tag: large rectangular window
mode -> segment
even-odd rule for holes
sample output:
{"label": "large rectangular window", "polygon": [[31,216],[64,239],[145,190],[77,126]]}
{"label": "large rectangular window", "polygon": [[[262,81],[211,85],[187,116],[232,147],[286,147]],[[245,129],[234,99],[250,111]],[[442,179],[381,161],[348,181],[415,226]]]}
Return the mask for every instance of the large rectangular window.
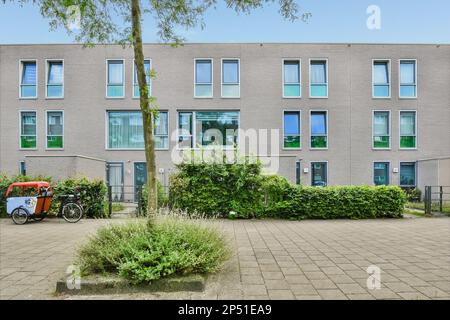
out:
{"label": "large rectangular window", "polygon": [[328,85],[327,64],[327,60],[310,60],[310,98],[324,98],[328,97]]}
{"label": "large rectangular window", "polygon": [[227,98],[240,98],[240,76],[239,71],[240,73],[239,60],[237,59],[223,59],[222,62],[222,90],[221,88],[222,97]]}
{"label": "large rectangular window", "polygon": [[390,111],[374,111],[373,116],[373,149],[390,149]]}
{"label": "large rectangular window", "polygon": [[[108,149],[144,149],[143,119],[142,118],[142,111],[108,111]],[[169,145],[168,130],[168,112],[164,111],[159,111],[155,119],[154,133],[155,149],[168,149]]]}
{"label": "large rectangular window", "polygon": [[47,98],[62,98],[64,95],[64,69],[62,60],[56,60],[52,61],[47,61],[47,67],[46,90],[46,94]]}
{"label": "large rectangular window", "polygon": [[379,185],[389,185],[389,173],[390,171],[389,166],[390,168],[389,162],[374,162],[374,171],[373,175],[374,179],[374,184],[378,186]]}
{"label": "large rectangular window", "polygon": [[107,97],[112,98],[124,98],[124,60],[107,60]]}
{"label": "large rectangular window", "polygon": [[416,167],[415,162],[401,162],[400,165],[400,186],[405,187],[415,187],[416,185]]}
{"label": "large rectangular window", "polygon": [[416,111],[400,111],[400,149],[414,149],[417,147],[416,136]]}
{"label": "large rectangular window", "polygon": [[46,145],[48,149],[62,149],[64,146],[64,126],[63,111],[47,111],[47,143]]}
{"label": "large rectangular window", "polygon": [[297,149],[301,148],[301,124],[300,111],[285,111],[283,121],[283,148]]}
{"label": "large rectangular window", "polygon": [[310,147],[314,149],[324,149],[328,147],[328,141],[327,137],[328,135],[327,130],[328,132],[327,123],[327,111],[311,111],[310,118],[310,134],[311,132],[310,141]]}
{"label": "large rectangular window", "polygon": [[297,98],[301,97],[301,75],[300,60],[283,60],[283,98]]}
{"label": "large rectangular window", "polygon": [[[146,81],[148,90],[148,96],[152,95],[151,94],[151,75],[150,77],[151,69],[151,61],[149,60],[144,60],[144,69],[146,77]],[[138,81],[136,64],[134,64],[133,89],[133,98],[138,98],[140,97],[140,93]]]}
{"label": "large rectangular window", "polygon": [[234,147],[237,143],[237,131],[239,127],[239,111],[199,111],[197,112],[179,112],[178,123],[179,146],[183,148],[204,147],[213,146]]}
{"label": "large rectangular window", "polygon": [[213,92],[212,61],[211,59],[195,59],[195,89],[194,96],[198,98],[209,98],[213,96]]}
{"label": "large rectangular window", "polygon": [[417,98],[417,83],[416,79],[417,77],[416,60],[400,60],[400,95],[399,93],[400,98]]}
{"label": "large rectangular window", "polygon": [[311,185],[314,186],[320,186],[322,187],[327,186],[327,162],[312,162],[311,165]]}
{"label": "large rectangular window", "polygon": [[388,60],[377,60],[373,62],[373,98],[390,98],[390,64]]}
{"label": "large rectangular window", "polygon": [[20,149],[35,149],[37,146],[37,133],[36,126],[37,128],[36,119],[36,112],[32,111],[24,111],[20,113],[21,124],[20,139]]}
{"label": "large rectangular window", "polygon": [[37,65],[35,60],[31,61],[21,61],[21,69],[20,76],[21,74],[20,83],[20,98],[37,98]]}

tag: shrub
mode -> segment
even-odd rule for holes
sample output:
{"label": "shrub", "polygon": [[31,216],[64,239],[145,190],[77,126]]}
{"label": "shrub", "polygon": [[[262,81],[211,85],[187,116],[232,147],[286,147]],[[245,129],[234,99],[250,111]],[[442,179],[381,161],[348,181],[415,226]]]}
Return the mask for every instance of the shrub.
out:
{"label": "shrub", "polygon": [[[157,200],[158,208],[166,207],[168,204],[168,196],[165,190],[163,185],[157,179]],[[146,183],[142,188],[141,199],[140,204],[141,208],[140,209],[143,214],[145,214],[147,210],[148,202],[148,188]]]}
{"label": "shrub", "polygon": [[420,202],[421,198],[421,190],[417,188],[402,188],[406,194],[407,200],[409,202]]}
{"label": "shrub", "polygon": [[119,225],[113,225],[99,229],[96,235],[85,245],[79,250],[78,261],[83,274],[110,273],[117,274],[133,283],[143,283],[176,274],[180,275],[195,273],[205,273],[217,271],[230,254],[224,237],[214,228],[200,225],[182,219],[166,218],[154,224],[142,222],[137,222]]}

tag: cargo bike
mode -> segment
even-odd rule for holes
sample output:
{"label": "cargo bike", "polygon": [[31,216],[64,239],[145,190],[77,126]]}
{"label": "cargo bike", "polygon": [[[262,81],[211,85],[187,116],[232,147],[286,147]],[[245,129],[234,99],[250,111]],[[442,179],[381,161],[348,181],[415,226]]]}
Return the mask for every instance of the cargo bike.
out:
{"label": "cargo bike", "polygon": [[[24,224],[30,219],[37,221],[43,220],[47,215],[54,197],[53,189],[48,182],[38,181],[33,181],[29,182],[16,182],[9,185],[6,191],[6,202],[7,214],[10,215],[14,223],[20,225]],[[58,214],[57,216],[62,218],[68,222],[73,223],[78,222],[82,217],[83,211],[80,194],[78,191],[73,194],[67,195],[60,195],[56,197],[60,203]]]}

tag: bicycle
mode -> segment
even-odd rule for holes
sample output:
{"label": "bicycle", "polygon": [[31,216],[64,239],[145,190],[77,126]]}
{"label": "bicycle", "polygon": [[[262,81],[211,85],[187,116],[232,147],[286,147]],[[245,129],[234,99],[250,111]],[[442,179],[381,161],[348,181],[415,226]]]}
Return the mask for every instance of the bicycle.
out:
{"label": "bicycle", "polygon": [[82,218],[84,211],[81,201],[81,195],[79,191],[78,191],[73,194],[63,195],[58,195],[58,200],[60,200],[60,206],[59,211],[57,216],[62,218],[66,221],[70,223],[76,223]]}

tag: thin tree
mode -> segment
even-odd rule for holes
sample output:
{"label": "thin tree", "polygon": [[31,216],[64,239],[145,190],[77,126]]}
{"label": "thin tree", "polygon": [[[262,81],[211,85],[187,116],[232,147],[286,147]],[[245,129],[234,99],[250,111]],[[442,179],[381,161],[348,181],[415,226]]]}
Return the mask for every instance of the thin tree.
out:
{"label": "thin tree", "polygon": [[[156,98],[149,96],[146,75],[153,79],[156,73],[152,69],[149,75],[145,73],[141,26],[143,18],[142,13],[151,15],[156,23],[158,37],[164,42],[176,46],[182,44],[185,39],[179,36],[175,30],[177,26],[187,29],[199,26],[204,29],[204,15],[208,8],[215,8],[220,1],[237,13],[249,14],[252,10],[261,8],[270,3],[278,2],[279,12],[284,19],[294,21],[300,18],[305,21],[312,15],[303,11],[294,0],[163,0],[37,0],[9,0],[23,5],[29,3],[36,5],[40,10],[41,15],[49,20],[51,31],[61,27],[66,29],[69,35],[73,36],[76,42],[81,43],[90,48],[96,44],[109,44],[114,43],[133,47],[140,95],[140,108],[142,112],[148,187],[148,213],[153,213],[157,207],[157,191],[155,155],[153,129],[157,111]],[[5,4],[8,0],[2,0]]]}

